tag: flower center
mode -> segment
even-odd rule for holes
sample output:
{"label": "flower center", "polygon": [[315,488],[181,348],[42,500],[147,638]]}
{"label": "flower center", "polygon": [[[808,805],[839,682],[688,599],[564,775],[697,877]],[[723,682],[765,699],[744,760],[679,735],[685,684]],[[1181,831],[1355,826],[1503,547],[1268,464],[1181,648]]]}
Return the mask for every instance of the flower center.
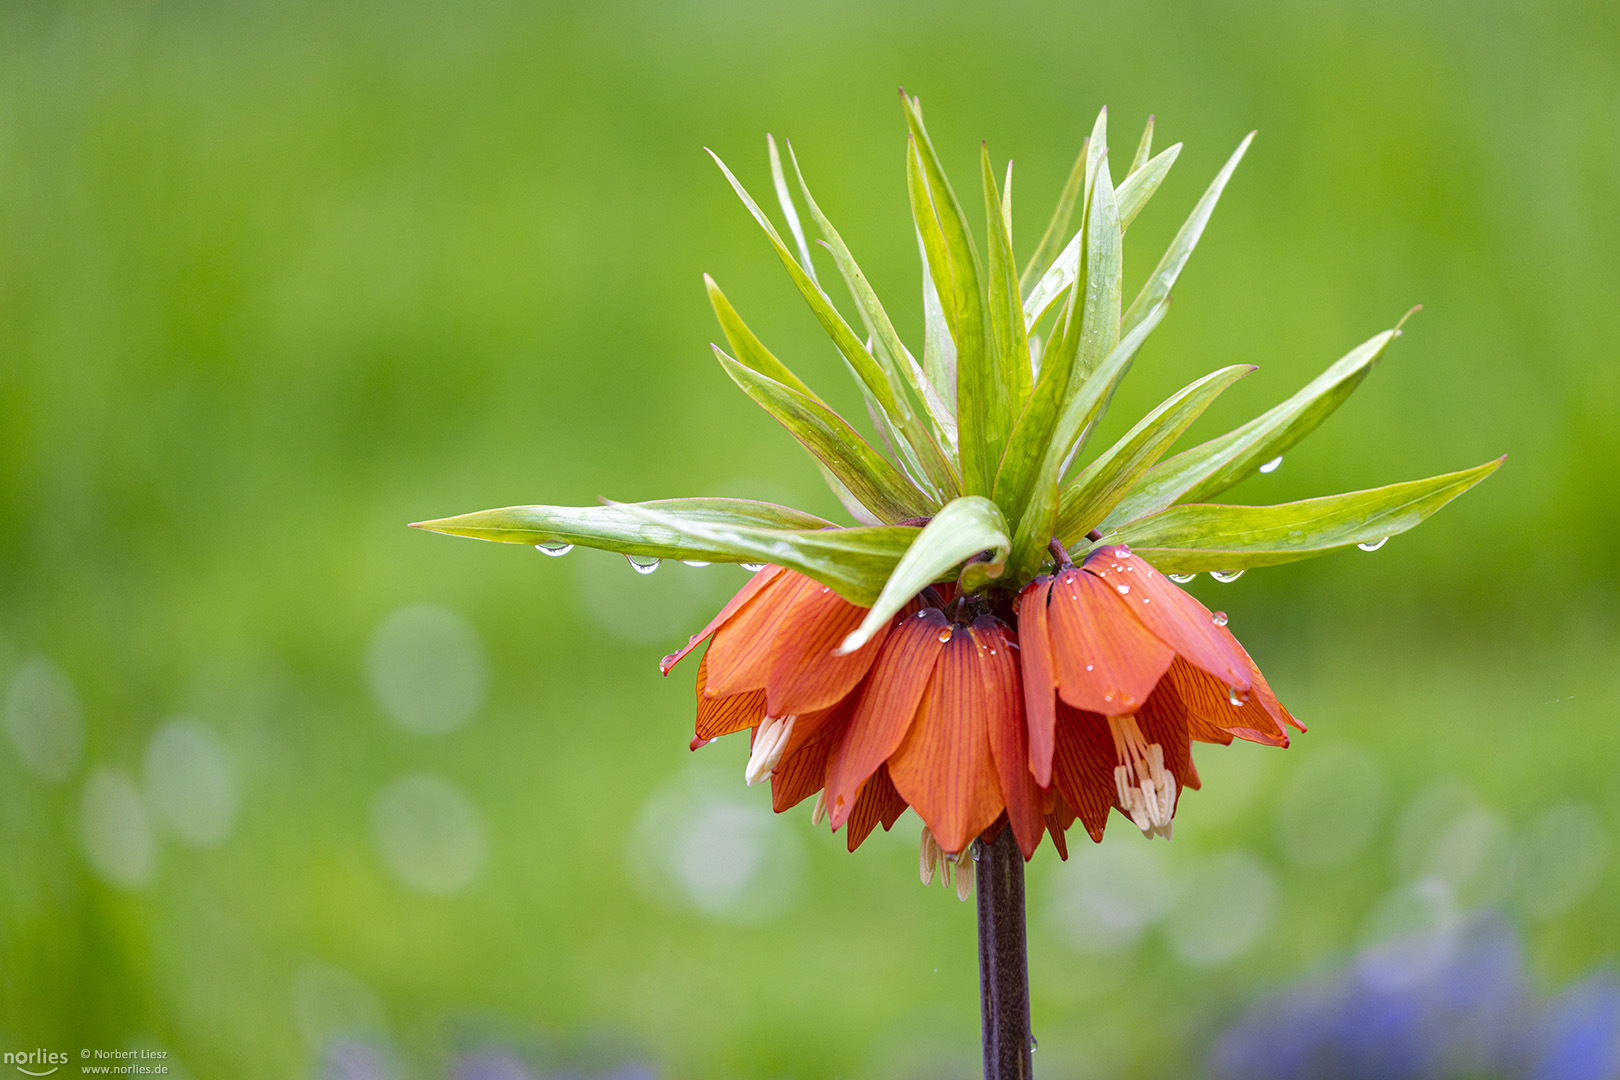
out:
{"label": "flower center", "polygon": [[754,740],[749,760],[745,769],[745,780],[748,786],[752,786],[767,778],[779,763],[788,745],[797,716],[791,714],[783,718],[766,717],[759,727]]}
{"label": "flower center", "polygon": [[1133,715],[1107,717],[1120,764],[1114,770],[1119,802],[1136,825],[1149,837],[1161,835],[1168,839],[1173,831],[1172,815],[1177,791],[1175,777],[1165,766],[1163,749],[1160,744],[1147,742]]}

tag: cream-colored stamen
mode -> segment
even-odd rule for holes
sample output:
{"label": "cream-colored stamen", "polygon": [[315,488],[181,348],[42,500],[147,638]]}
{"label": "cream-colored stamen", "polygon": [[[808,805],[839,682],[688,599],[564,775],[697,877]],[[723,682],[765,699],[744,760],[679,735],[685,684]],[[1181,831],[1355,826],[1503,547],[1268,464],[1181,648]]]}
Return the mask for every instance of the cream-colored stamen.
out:
{"label": "cream-colored stamen", "polygon": [[755,736],[749,760],[745,769],[745,780],[748,786],[753,786],[770,775],[780,761],[787,746],[796,720],[795,714],[781,718],[767,717],[760,725]]}
{"label": "cream-colored stamen", "polygon": [[972,893],[975,882],[975,868],[970,846],[957,854],[954,861],[956,894],[959,901],[965,902]]}
{"label": "cream-colored stamen", "polygon": [[824,790],[818,791],[812,811],[812,826],[818,826],[826,819],[827,813],[826,794]]}
{"label": "cream-colored stamen", "polygon": [[1133,715],[1107,717],[1120,764],[1113,770],[1119,802],[1136,825],[1149,837],[1162,836],[1170,838],[1173,826],[1172,816],[1177,792],[1175,776],[1165,767],[1163,749],[1160,744],[1147,742]]}
{"label": "cream-colored stamen", "polygon": [[920,859],[919,868],[921,881],[926,886],[931,885],[935,875],[942,862],[946,864],[946,874],[949,874],[949,864],[927,826],[923,825],[921,833],[920,842]]}

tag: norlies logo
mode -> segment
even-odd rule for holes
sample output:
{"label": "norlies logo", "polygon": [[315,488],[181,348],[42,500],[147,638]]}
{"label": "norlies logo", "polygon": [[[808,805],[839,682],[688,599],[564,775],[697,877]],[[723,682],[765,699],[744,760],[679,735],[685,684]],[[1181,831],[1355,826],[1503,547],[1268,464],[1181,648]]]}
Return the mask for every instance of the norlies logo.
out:
{"label": "norlies logo", "polygon": [[57,1072],[60,1067],[68,1062],[69,1058],[67,1052],[36,1049],[28,1051],[6,1051],[0,1059],[5,1064],[14,1065],[19,1072],[32,1076],[47,1076]]}

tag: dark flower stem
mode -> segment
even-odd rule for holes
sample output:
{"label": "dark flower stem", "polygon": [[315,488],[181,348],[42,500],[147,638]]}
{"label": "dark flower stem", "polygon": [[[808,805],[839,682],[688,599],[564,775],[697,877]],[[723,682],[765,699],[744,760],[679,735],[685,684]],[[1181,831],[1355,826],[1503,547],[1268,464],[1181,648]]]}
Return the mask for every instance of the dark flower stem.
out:
{"label": "dark flower stem", "polygon": [[987,1080],[1031,1080],[1033,1044],[1030,1021],[1025,914],[1024,860],[1011,828],[1004,826],[993,843],[980,842],[976,877],[984,1075]]}

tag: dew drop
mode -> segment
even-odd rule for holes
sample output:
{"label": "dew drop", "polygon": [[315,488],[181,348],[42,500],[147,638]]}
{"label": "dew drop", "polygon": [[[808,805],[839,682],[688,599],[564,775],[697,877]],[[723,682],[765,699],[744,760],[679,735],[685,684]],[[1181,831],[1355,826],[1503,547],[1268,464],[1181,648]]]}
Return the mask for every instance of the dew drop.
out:
{"label": "dew drop", "polygon": [[1389,538],[1387,536],[1373,542],[1362,542],[1357,545],[1361,550],[1371,552],[1376,551],[1386,544]]}
{"label": "dew drop", "polygon": [[1121,585],[1116,586],[1117,590],[1121,595],[1127,595],[1130,591],[1130,585],[1121,584]]}
{"label": "dew drop", "polygon": [[1268,474],[1274,472],[1281,464],[1283,459],[1280,455],[1259,466],[1259,472]]}
{"label": "dew drop", "polygon": [[626,555],[627,562],[638,574],[645,575],[650,574],[657,570],[662,560],[656,558],[648,559]]}
{"label": "dew drop", "polygon": [[1212,616],[1212,621],[1214,625],[1223,627],[1228,624],[1228,615],[1223,611],[1215,611]]}
{"label": "dew drop", "polygon": [[1217,582],[1226,583],[1234,582],[1240,578],[1245,571],[1241,570],[1213,571],[1209,572],[1210,576]]}
{"label": "dew drop", "polygon": [[952,639],[953,633],[952,629],[948,627],[940,630],[938,637],[938,641],[942,643],[947,643]]}
{"label": "dew drop", "polygon": [[742,568],[752,573],[756,573],[764,569],[766,563],[753,563],[745,562],[740,564]]}
{"label": "dew drop", "polygon": [[1093,670],[1094,665],[1088,664],[1085,669],[1088,672]]}
{"label": "dew drop", "polygon": [[1034,1035],[1030,1035],[1030,1052],[1033,1053],[1037,1051],[1038,1047],[1037,1041]]}
{"label": "dew drop", "polygon": [[1188,573],[1182,574],[1172,573],[1167,575],[1171,581],[1181,584],[1189,583],[1197,577],[1197,573]]}
{"label": "dew drop", "polygon": [[1231,705],[1235,707],[1241,707],[1246,704],[1248,697],[1247,693],[1242,693],[1235,687],[1229,687],[1228,700]]}
{"label": "dew drop", "polygon": [[537,551],[549,557],[559,557],[567,554],[573,550],[575,545],[568,543],[557,543],[553,544],[543,543],[538,543],[534,545]]}
{"label": "dew drop", "polygon": [[1123,559],[1131,558],[1132,553],[1128,547],[1124,545],[1121,545],[1116,548],[1116,557]]}
{"label": "dew drop", "polygon": [[698,560],[682,560],[683,564],[690,567],[698,568],[710,566],[710,562]]}

